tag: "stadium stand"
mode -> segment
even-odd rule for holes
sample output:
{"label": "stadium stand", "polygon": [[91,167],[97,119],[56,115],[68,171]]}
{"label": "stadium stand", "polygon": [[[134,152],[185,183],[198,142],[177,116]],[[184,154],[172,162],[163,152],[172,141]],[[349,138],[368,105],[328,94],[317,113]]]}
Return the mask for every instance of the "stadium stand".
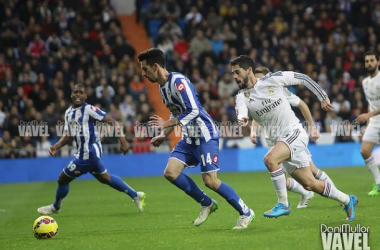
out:
{"label": "stadium stand", "polygon": [[[307,89],[300,87],[290,89],[302,98],[309,106],[322,132],[331,132],[331,121],[353,121],[358,114],[366,111],[367,104],[360,84],[366,75],[363,60],[364,53],[371,49],[380,54],[380,0],[358,1],[332,0],[325,1],[279,0],[274,1],[260,0],[208,0],[200,1],[190,0],[179,3],[172,0],[137,0],[138,12],[134,21],[144,25],[154,45],[164,50],[169,61],[168,70],[185,73],[195,85],[204,106],[217,122],[236,120],[230,98],[238,91],[229,76],[229,60],[240,54],[249,54],[260,65],[268,67],[271,71],[290,70],[306,73],[321,85],[328,93],[337,110],[334,114],[321,111],[319,103]],[[70,90],[74,83],[81,82],[86,85],[90,104],[95,104],[110,113],[115,118],[123,121],[130,142],[138,142],[133,137],[133,123],[145,118],[136,107],[158,107],[148,103],[143,85],[139,84],[142,80],[135,61],[136,51],[124,36],[120,22],[107,0],[99,1],[64,1],[0,0],[0,158],[42,156],[44,150],[57,140],[54,126],[62,116],[70,101]],[[28,121],[48,121],[50,131],[48,140],[20,136],[16,125]],[[105,152],[115,152],[115,148],[106,148],[113,140],[104,139]],[[144,141],[141,147],[136,145],[136,152],[151,150]],[[337,137],[336,141],[353,141],[351,137]],[[129,100],[137,97],[141,101],[137,104]]]}

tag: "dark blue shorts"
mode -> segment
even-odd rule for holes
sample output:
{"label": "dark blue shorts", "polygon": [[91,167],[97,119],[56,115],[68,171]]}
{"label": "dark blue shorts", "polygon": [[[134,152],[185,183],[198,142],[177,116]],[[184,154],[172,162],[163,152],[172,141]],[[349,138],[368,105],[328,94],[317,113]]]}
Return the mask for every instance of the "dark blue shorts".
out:
{"label": "dark blue shorts", "polygon": [[78,177],[84,174],[89,172],[92,174],[99,174],[107,172],[107,169],[106,169],[102,160],[96,157],[92,159],[82,160],[75,158],[68,164],[68,166],[63,169],[63,172],[68,176],[72,178]]}
{"label": "dark blue shorts", "polygon": [[219,147],[219,139],[212,139],[207,142],[201,139],[199,145],[196,145],[193,141],[190,145],[186,142],[186,138],[183,138],[175,147],[171,153],[170,158],[175,158],[184,163],[188,167],[192,166],[196,166],[201,165],[201,173],[205,173],[209,172],[218,171],[219,169],[218,163]]}

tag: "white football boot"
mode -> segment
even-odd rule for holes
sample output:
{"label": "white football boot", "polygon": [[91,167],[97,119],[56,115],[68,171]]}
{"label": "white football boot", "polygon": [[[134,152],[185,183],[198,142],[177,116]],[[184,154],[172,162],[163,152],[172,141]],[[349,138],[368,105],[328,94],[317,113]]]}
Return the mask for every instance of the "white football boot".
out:
{"label": "white football boot", "polygon": [[143,212],[144,211],[145,203],[146,194],[143,192],[137,192],[137,195],[133,200],[135,203],[139,211],[139,212]]}
{"label": "white football boot", "polygon": [[59,213],[60,209],[57,210],[53,205],[53,204],[50,205],[41,207],[37,209],[38,213],[42,214],[43,215],[49,215],[55,213]]}
{"label": "white football boot", "polygon": [[195,227],[200,225],[206,221],[209,215],[218,209],[218,203],[214,200],[212,200],[212,203],[208,206],[202,206],[200,213],[198,217],[194,222]]}
{"label": "white football boot", "polygon": [[314,193],[315,192],[309,191],[307,195],[303,195],[302,194],[301,199],[297,207],[298,209],[302,208],[306,208],[308,206],[308,202],[314,197]]}
{"label": "white football boot", "polygon": [[251,208],[250,211],[250,216],[240,215],[238,219],[237,224],[233,229],[244,229],[248,228],[249,224],[255,219],[255,214]]}

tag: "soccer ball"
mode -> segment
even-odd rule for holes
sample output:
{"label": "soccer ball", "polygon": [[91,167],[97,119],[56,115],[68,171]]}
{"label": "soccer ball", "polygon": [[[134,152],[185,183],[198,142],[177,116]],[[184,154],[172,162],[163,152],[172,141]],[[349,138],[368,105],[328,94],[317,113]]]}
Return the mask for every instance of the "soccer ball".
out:
{"label": "soccer ball", "polygon": [[47,239],[55,237],[58,231],[58,225],[56,221],[52,217],[48,216],[41,216],[35,220],[32,228],[34,236],[38,239]]}

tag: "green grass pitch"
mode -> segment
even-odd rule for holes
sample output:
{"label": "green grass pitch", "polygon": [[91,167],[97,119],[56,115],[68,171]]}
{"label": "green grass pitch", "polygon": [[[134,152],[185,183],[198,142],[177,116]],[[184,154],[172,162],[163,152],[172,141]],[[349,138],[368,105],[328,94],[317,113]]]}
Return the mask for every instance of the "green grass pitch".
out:
{"label": "green grass pitch", "polygon": [[[64,202],[61,212],[53,215],[60,227],[57,237],[47,240],[36,240],[32,233],[32,223],[39,215],[35,210],[40,206],[50,204],[54,201],[56,182],[44,182],[0,185],[0,249],[124,249],[278,249],[322,249],[320,230],[321,223],[334,227],[346,222],[343,209],[337,202],[316,195],[307,209],[296,209],[300,196],[289,192],[289,200],[293,210],[290,216],[273,219],[264,218],[262,214],[276,203],[275,192],[267,172],[250,172],[246,173],[219,173],[220,179],[231,185],[244,200],[256,212],[256,218],[247,230],[236,231],[231,229],[236,223],[238,215],[228,203],[217,194],[203,186],[200,175],[192,175],[195,181],[213,198],[219,202],[219,210],[210,216],[207,222],[198,227],[192,225],[200,210],[200,206],[162,177],[132,178],[125,178],[126,182],[137,190],[143,190],[147,195],[145,213],[138,213],[134,203],[126,195],[93,180],[78,180],[71,183],[70,192]],[[372,177],[365,167],[324,169],[343,192],[356,194],[359,199],[356,219],[352,225],[360,224],[369,227],[369,244],[372,250],[380,249],[380,196],[371,198],[366,195],[372,186]]]}

